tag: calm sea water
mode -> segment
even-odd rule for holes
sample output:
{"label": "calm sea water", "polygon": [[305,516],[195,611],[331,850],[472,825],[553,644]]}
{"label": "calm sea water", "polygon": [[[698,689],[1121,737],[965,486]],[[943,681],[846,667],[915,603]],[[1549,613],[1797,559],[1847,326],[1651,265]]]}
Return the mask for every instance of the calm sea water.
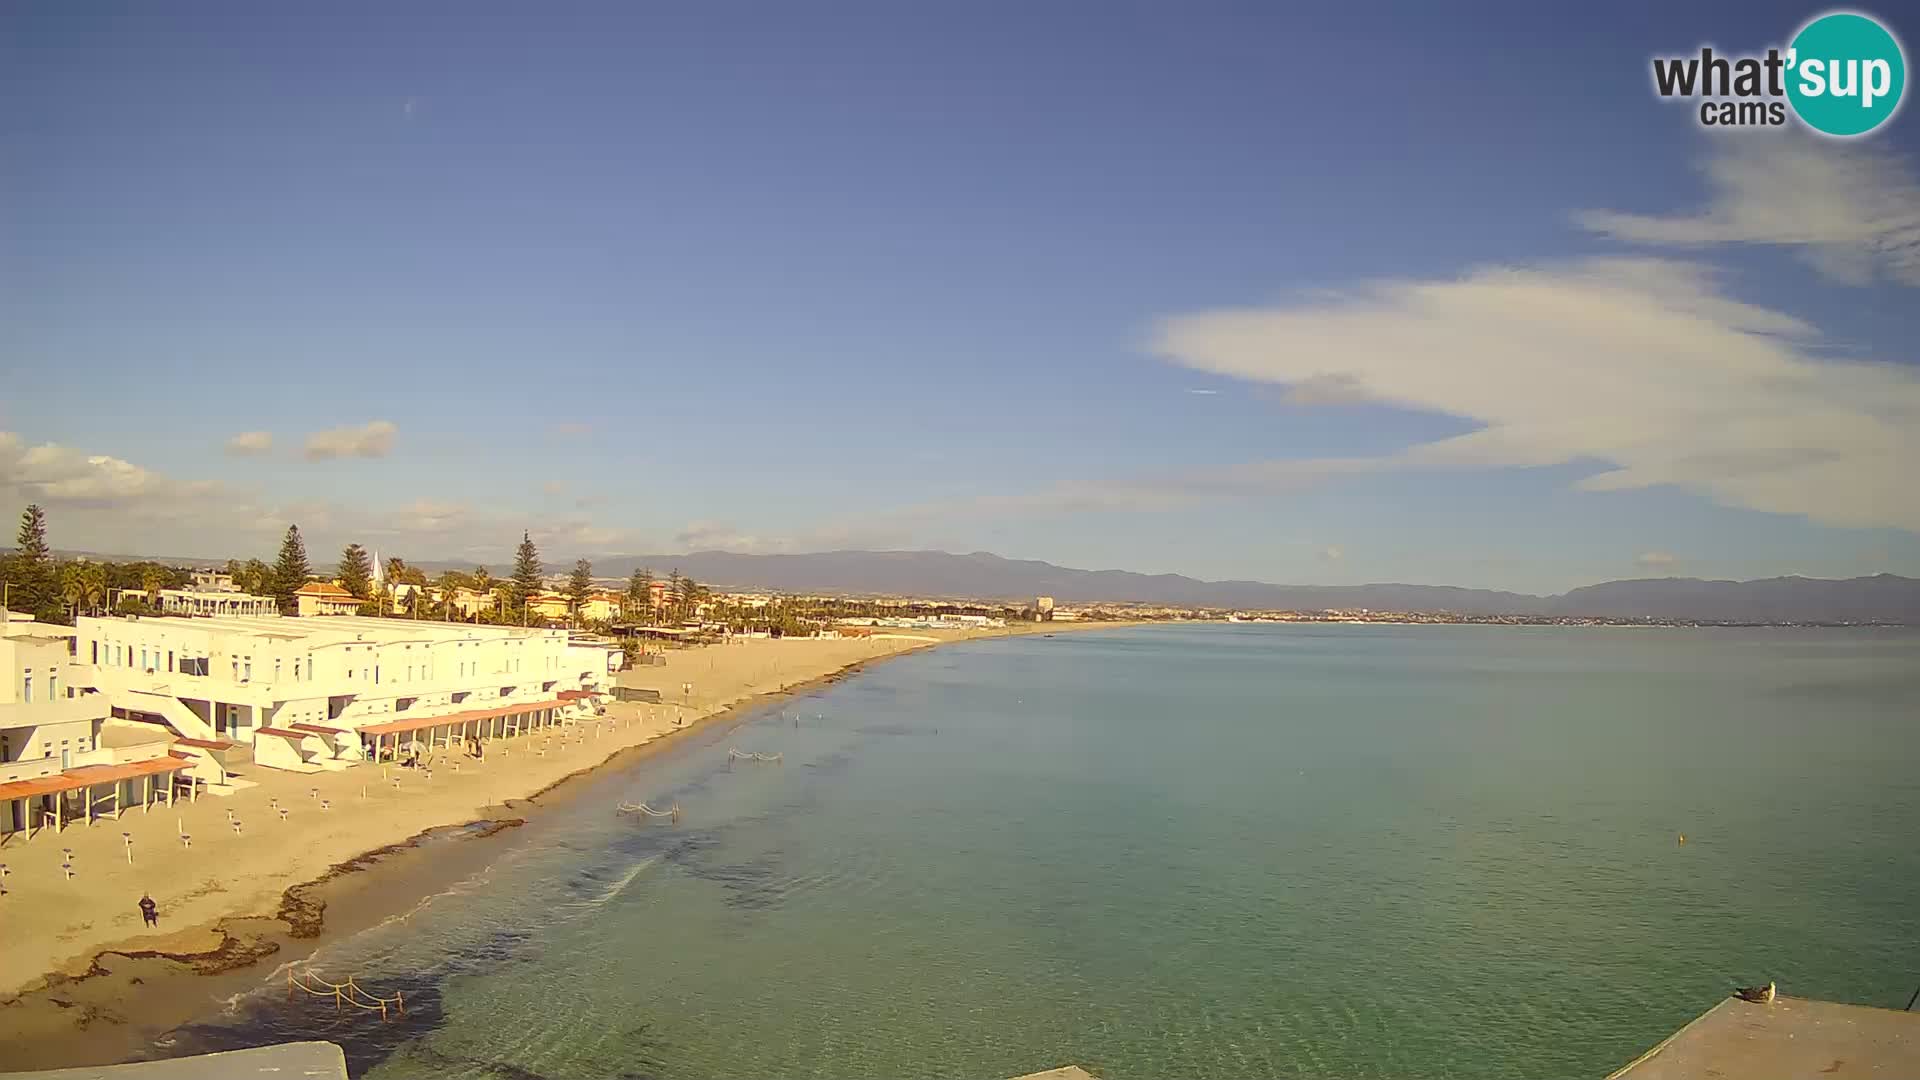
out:
{"label": "calm sea water", "polygon": [[[1893,632],[1210,626],[1153,628],[969,643],[906,657],[589,785],[568,813],[518,829],[489,870],[388,925],[327,948],[321,967],[409,997],[410,1019],[389,1026],[265,992],[180,1034],[175,1053],[294,1036],[343,1041],[357,1075],[380,1078],[1002,1077],[1076,1061],[1105,1077],[1600,1077],[1718,1000],[1732,983],[1777,979],[1786,993],[1900,1007],[1920,977],[1920,637]],[[621,799],[683,806],[679,827],[616,814]],[[727,746],[785,755],[782,764],[725,764]]]}

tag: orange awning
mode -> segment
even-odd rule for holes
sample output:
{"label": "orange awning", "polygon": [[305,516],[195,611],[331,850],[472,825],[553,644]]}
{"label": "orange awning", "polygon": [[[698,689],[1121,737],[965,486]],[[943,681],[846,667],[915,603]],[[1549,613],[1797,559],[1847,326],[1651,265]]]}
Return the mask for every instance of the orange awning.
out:
{"label": "orange awning", "polygon": [[165,757],[124,764],[87,766],[70,770],[54,775],[0,784],[0,802],[60,793],[99,785],[192,768],[196,762],[169,752]]}
{"label": "orange awning", "polygon": [[321,735],[342,735],[350,733],[350,729],[303,723],[295,723],[288,726],[290,731]]}
{"label": "orange awning", "polygon": [[445,725],[457,725],[462,723],[554,708],[564,705],[562,700],[518,704],[431,717],[393,721],[357,728],[359,734],[375,736],[408,732]]}

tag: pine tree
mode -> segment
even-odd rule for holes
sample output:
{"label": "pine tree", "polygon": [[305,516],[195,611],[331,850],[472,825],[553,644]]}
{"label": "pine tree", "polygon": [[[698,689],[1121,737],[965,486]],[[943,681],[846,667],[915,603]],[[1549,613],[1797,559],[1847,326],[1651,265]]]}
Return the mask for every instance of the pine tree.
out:
{"label": "pine tree", "polygon": [[511,598],[513,606],[520,612],[524,621],[528,598],[540,590],[542,582],[543,566],[539,557],[537,547],[530,538],[530,534],[523,532],[523,538],[517,549],[511,579]]}
{"label": "pine tree", "polygon": [[567,594],[571,610],[577,613],[593,591],[592,567],[589,560],[582,558],[577,560],[569,576],[567,588]]}
{"label": "pine tree", "polygon": [[62,615],[59,583],[47,538],[45,514],[38,504],[29,504],[22,513],[14,557],[10,561],[8,574],[12,587],[9,602],[16,610],[23,610],[44,621],[59,621]]}
{"label": "pine tree", "polygon": [[350,543],[343,551],[338,568],[338,574],[341,586],[358,599],[367,600],[372,596],[372,563],[368,553],[359,543]]}
{"label": "pine tree", "polygon": [[296,591],[308,582],[311,572],[304,543],[297,525],[290,525],[283,540],[277,560],[271,574],[272,595],[277,599],[283,616],[297,614]]}

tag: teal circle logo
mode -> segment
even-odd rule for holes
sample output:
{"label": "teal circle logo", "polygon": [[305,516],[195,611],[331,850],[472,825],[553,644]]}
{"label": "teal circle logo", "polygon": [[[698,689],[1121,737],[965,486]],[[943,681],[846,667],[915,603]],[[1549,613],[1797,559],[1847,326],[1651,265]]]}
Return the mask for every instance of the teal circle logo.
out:
{"label": "teal circle logo", "polygon": [[1812,129],[1831,136],[1848,137],[1864,134],[1882,125],[1897,112],[1905,87],[1906,64],[1903,50],[1895,37],[1875,19],[1854,12],[1835,12],[1818,17],[1801,29],[1790,44],[1787,93],[1795,113]]}

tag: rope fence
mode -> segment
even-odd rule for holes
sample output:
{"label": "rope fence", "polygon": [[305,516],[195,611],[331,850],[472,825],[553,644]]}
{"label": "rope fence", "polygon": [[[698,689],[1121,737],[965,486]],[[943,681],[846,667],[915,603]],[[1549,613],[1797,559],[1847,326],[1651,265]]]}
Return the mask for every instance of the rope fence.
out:
{"label": "rope fence", "polygon": [[677,824],[681,811],[677,801],[668,808],[663,810],[654,808],[645,803],[632,804],[624,802],[618,803],[618,809],[625,813],[638,813],[653,818],[672,818]]}
{"label": "rope fence", "polygon": [[316,997],[331,997],[338,1013],[343,1004],[371,1012],[379,1012],[383,1021],[389,1019],[389,1006],[393,1007],[401,1017],[406,1015],[403,993],[397,991],[390,998],[374,995],[358,985],[352,975],[343,983],[332,983],[311,970],[298,973],[290,967],[287,972],[288,999],[292,1000],[296,989]]}
{"label": "rope fence", "polygon": [[736,748],[730,747],[728,751],[729,760],[736,759],[759,761],[783,761],[783,755],[779,753],[768,754],[762,753],[751,753],[742,751]]}

